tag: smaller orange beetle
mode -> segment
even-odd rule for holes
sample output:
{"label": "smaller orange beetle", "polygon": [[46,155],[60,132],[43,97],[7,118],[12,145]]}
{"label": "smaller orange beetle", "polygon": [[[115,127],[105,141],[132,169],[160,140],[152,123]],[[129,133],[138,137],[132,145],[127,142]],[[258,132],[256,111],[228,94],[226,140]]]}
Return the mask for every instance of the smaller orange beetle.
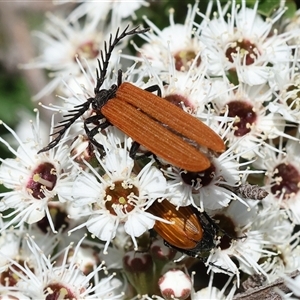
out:
{"label": "smaller orange beetle", "polygon": [[147,210],[147,211],[168,221],[172,222],[172,224],[159,221],[156,222],[153,228],[164,240],[166,245],[190,256],[204,260],[209,256],[210,252],[215,246],[216,233],[218,228],[214,221],[204,212],[199,212],[195,207],[191,206],[179,207],[178,209],[167,200],[165,200],[161,203],[156,200]]}

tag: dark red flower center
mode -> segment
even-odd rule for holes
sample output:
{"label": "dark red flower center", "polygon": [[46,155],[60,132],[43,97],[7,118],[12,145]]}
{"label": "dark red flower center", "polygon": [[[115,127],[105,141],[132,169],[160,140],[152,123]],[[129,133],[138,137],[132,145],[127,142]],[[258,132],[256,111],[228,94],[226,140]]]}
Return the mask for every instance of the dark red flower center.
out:
{"label": "dark red flower center", "polygon": [[234,62],[234,58],[238,53],[240,57],[242,66],[243,65],[250,65],[254,63],[259,54],[258,50],[255,44],[251,43],[249,40],[243,39],[245,40],[232,42],[230,47],[228,47],[225,53],[226,56],[228,60],[232,63]]}
{"label": "dark red flower center", "polygon": [[198,186],[205,186],[209,185],[215,176],[215,173],[216,169],[214,165],[212,163],[211,166],[203,172],[199,173],[195,172],[181,172],[181,176],[183,181],[187,184],[192,186],[196,188]]}
{"label": "dark red flower center", "polygon": [[213,218],[221,229],[224,231],[220,233],[222,237],[219,244],[218,245],[222,250],[227,249],[230,247],[232,239],[237,239],[238,237],[237,233],[235,229],[235,225],[231,218],[226,216],[223,214],[215,214]]}
{"label": "dark red flower center", "polygon": [[71,290],[62,284],[60,283],[52,283],[54,284],[49,284],[45,289],[44,291],[46,294],[45,300],[53,300],[74,299],[78,299]]}
{"label": "dark red flower center", "polygon": [[77,48],[77,52],[79,55],[83,55],[85,58],[90,59],[94,59],[98,57],[99,53],[98,45],[92,41],[89,41],[82,44]]}
{"label": "dark red flower center", "polygon": [[289,96],[286,100],[287,105],[291,108],[289,109],[295,110],[299,109],[300,105],[300,87],[295,85],[290,85],[286,90],[286,91]]}
{"label": "dark red flower center", "polygon": [[[1,272],[0,277],[0,284],[3,286],[15,286],[18,282],[20,279],[20,277],[18,276],[18,272],[21,276],[21,273],[24,277],[24,273],[21,268],[20,269],[17,265],[13,264],[6,270]],[[24,267],[24,260],[18,260],[18,264]],[[32,268],[28,268],[33,272],[34,272],[34,269]]]}
{"label": "dark red flower center", "polygon": [[171,103],[181,108],[183,107],[183,105],[188,108],[191,108],[193,110],[192,104],[190,103],[189,99],[181,95],[177,94],[170,94],[164,97],[164,99],[165,99]]}
{"label": "dark red flower center", "polygon": [[229,111],[228,116],[230,117],[237,118],[237,119],[234,123],[234,135],[237,136],[243,136],[250,132],[251,130],[252,124],[256,121],[257,117],[255,112],[253,110],[253,106],[244,101],[235,100],[233,101],[232,101],[227,104]]}
{"label": "dark red flower center", "polygon": [[[181,50],[174,55],[175,63],[175,68],[177,71],[181,71],[185,72],[188,71],[195,59],[197,54],[194,50]],[[201,60],[200,55],[197,59],[196,64],[197,68],[201,63]]]}
{"label": "dark red flower center", "polygon": [[299,171],[293,166],[294,165],[281,163],[277,167],[276,165],[275,171],[273,177],[273,179],[276,184],[271,187],[271,192],[278,197],[279,197],[283,194],[284,194],[284,198],[288,198],[292,195],[298,193],[300,186],[300,176]]}
{"label": "dark red flower center", "polygon": [[106,201],[105,205],[106,207],[110,212],[112,214],[116,215],[116,209],[121,208],[124,213],[127,213],[131,211],[135,208],[135,201],[136,203],[135,197],[139,195],[139,191],[138,190],[135,186],[124,181],[118,181],[113,183],[113,185],[106,189]]}
{"label": "dark red flower center", "polygon": [[[62,227],[65,231],[68,227],[69,222],[68,215],[62,208],[62,206],[54,205],[53,206],[50,202],[48,206],[49,207],[49,211],[51,216],[52,222],[53,220],[55,231],[59,231]],[[41,219],[41,220],[37,222],[37,226],[41,229],[40,230],[46,233],[48,232],[50,227],[49,220],[47,216],[46,216]]]}
{"label": "dark red flower center", "polygon": [[57,180],[56,171],[55,166],[50,163],[45,163],[41,164],[33,171],[32,176],[28,182],[26,187],[28,191],[32,194],[33,197],[37,199],[41,199],[45,197],[45,196],[44,192],[46,188],[49,191],[53,190]]}

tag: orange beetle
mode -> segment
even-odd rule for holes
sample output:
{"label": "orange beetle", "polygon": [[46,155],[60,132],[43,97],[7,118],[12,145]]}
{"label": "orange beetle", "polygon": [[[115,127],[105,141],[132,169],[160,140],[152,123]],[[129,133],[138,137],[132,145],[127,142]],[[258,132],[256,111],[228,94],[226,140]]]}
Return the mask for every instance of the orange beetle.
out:
{"label": "orange beetle", "polygon": [[165,199],[162,203],[156,201],[146,210],[156,216],[158,216],[165,220],[172,222],[172,224],[159,221],[156,221],[153,229],[162,237],[167,245],[168,246],[186,254],[190,256],[196,257],[204,259],[208,256],[211,249],[215,247],[215,239],[217,228],[217,226],[211,218],[205,213],[200,213],[194,206],[186,206],[177,208]]}
{"label": "orange beetle", "polygon": [[[100,131],[111,125],[115,126],[132,138],[134,142],[130,151],[130,157],[134,157],[139,146],[142,145],[154,155],[162,158],[173,165],[191,172],[201,172],[211,166],[210,161],[204,153],[198,149],[204,147],[215,152],[220,153],[226,149],[223,140],[215,132],[202,122],[161,97],[161,91],[157,85],[148,88],[144,90],[137,87],[127,82],[122,83],[122,71],[119,70],[117,84],[113,84],[109,89],[100,89],[104,81],[107,72],[107,68],[111,54],[116,44],[126,36],[145,32],[150,29],[138,30],[138,27],[128,32],[128,25],[120,35],[118,30],[113,41],[110,35],[109,46],[105,43],[104,54],[101,51],[101,63],[98,59],[99,67],[99,72],[97,69],[97,84],[94,90],[95,94],[95,98],[90,98],[84,103],[77,106],[67,115],[68,119],[62,121],[56,128],[62,128],[57,132],[53,134],[58,135],[49,145],[39,151],[39,153],[50,149],[57,145],[63,135],[72,124],[91,107],[97,114],[88,118],[84,122],[84,127],[88,137],[96,147],[103,148],[93,137]],[[89,129],[88,125],[98,123],[93,129]],[[156,90],[158,95],[152,94]],[[192,145],[197,143],[197,148]],[[97,122],[104,119],[104,122]]]}

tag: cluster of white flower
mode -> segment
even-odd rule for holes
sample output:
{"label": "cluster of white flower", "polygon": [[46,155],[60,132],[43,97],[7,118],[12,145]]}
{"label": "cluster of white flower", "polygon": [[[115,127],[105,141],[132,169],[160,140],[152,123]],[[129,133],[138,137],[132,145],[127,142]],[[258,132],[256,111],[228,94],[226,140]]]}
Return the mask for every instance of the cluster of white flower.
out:
{"label": "cluster of white flower", "polygon": [[[139,46],[132,42],[136,55],[120,53],[126,47],[127,36],[119,43],[114,43],[114,38],[121,34],[140,7],[150,5],[147,1],[119,2],[83,2],[66,18],[48,15],[47,32],[36,32],[41,41],[41,55],[25,68],[46,68],[53,80],[34,98],[38,99],[55,90],[61,95],[57,104],[41,108],[54,110],[48,151],[39,152],[45,147],[38,109],[35,121],[31,121],[32,135],[20,136],[5,123],[1,123],[20,145],[15,149],[10,142],[0,136],[0,141],[16,158],[0,159],[0,183],[9,190],[1,193],[0,210],[0,295],[9,299],[148,299],[186,299],[232,299],[235,293],[241,292],[244,280],[260,275],[259,286],[273,282],[300,268],[299,238],[300,212],[300,113],[298,60],[300,28],[297,13],[294,20],[286,18],[284,2],[268,17],[260,15],[258,0],[251,9],[245,4],[227,3],[223,8],[218,0],[209,2],[205,13],[198,10],[198,2],[188,5],[185,24],[174,22],[174,11],[170,10],[170,25],[161,30],[145,16],[144,22],[150,29],[134,36],[145,44]],[[148,152],[141,146],[133,159],[132,150],[136,145],[132,139],[107,121],[98,119],[100,110],[89,104],[97,92],[97,68],[107,73],[100,89],[108,89],[120,79],[118,69],[122,68],[122,82],[129,82],[136,86],[136,98],[141,90],[158,85],[164,98],[209,126],[225,142],[226,150],[220,154],[198,146],[210,162],[210,168],[201,172],[187,172]],[[51,143],[62,128],[64,134],[58,143]],[[209,273],[206,283],[198,283],[203,273]],[[198,240],[190,240],[189,231],[193,231]],[[123,119],[124,126],[131,127],[130,119]],[[165,131],[173,129],[159,123]],[[63,119],[57,126],[59,113]],[[180,238],[186,247],[179,246]],[[172,247],[165,247],[163,239]],[[219,275],[224,281],[215,280]],[[183,139],[187,145],[194,144]],[[103,130],[92,131],[95,127]]]}

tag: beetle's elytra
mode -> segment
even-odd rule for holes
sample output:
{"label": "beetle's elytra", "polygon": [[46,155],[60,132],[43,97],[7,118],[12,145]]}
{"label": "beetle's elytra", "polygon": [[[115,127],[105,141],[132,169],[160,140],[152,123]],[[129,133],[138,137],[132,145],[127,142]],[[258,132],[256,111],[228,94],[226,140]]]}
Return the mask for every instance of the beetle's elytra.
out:
{"label": "beetle's elytra", "polygon": [[[56,146],[68,128],[91,107],[97,113],[84,121],[84,127],[87,135],[91,142],[97,147],[103,147],[94,138],[97,133],[102,130],[111,125],[115,126],[134,140],[133,148],[137,149],[140,144],[155,155],[162,158],[173,165],[191,172],[200,172],[206,169],[210,166],[210,161],[207,157],[200,149],[204,147],[215,152],[221,153],[226,149],[223,140],[210,128],[202,122],[166,100],[160,97],[161,93],[158,86],[153,86],[144,90],[137,87],[127,82],[122,83],[122,71],[119,70],[117,84],[113,84],[108,90],[100,89],[104,82],[110,57],[113,50],[120,40],[129,35],[139,34],[150,30],[134,28],[128,32],[128,25],[120,35],[118,30],[114,39],[110,36],[109,42],[104,44],[104,52],[101,50],[101,57],[98,61],[99,65],[99,70],[97,70],[97,83],[94,90],[95,94],[95,98],[90,98],[84,103],[75,107],[57,127],[58,131],[53,134],[58,136],[50,142],[49,145],[39,151],[39,153],[50,149]],[[101,122],[92,129],[87,125],[92,124],[105,118],[105,122]],[[135,157],[136,151],[130,151],[131,156]],[[158,95],[152,94],[156,91]]]}
{"label": "beetle's elytra", "polygon": [[153,228],[164,240],[168,246],[188,255],[193,257],[197,257],[204,260],[209,254],[211,249],[215,248],[215,242],[217,227],[213,221],[206,213],[200,213],[195,207],[191,206],[179,207],[178,209],[167,200],[165,200],[161,203],[155,202],[146,210],[149,212],[165,220],[172,222],[172,224],[159,221],[156,222]]}

